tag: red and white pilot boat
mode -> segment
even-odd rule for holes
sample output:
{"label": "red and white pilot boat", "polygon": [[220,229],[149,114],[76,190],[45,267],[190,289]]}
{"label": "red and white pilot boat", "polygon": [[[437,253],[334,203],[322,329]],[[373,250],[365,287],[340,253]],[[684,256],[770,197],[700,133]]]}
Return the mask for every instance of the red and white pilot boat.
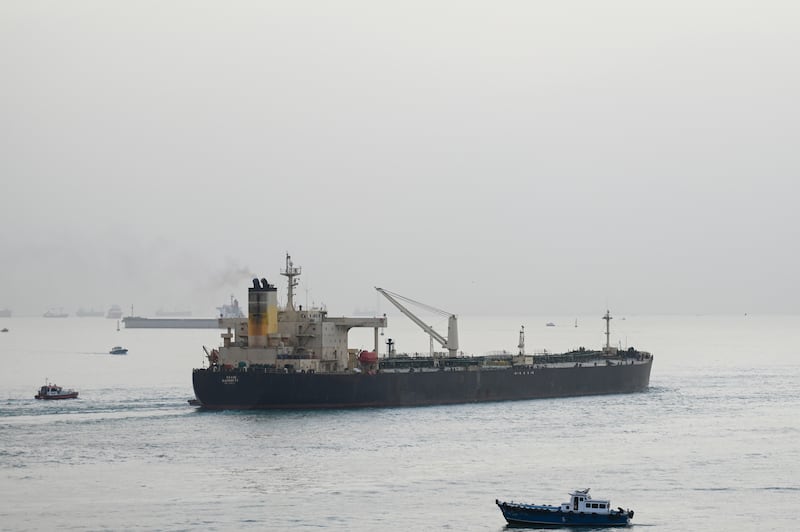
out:
{"label": "red and white pilot boat", "polygon": [[78,397],[78,392],[74,390],[70,389],[65,390],[61,387],[54,384],[48,383],[40,388],[38,392],[35,396],[35,399],[51,400],[70,399],[74,399]]}

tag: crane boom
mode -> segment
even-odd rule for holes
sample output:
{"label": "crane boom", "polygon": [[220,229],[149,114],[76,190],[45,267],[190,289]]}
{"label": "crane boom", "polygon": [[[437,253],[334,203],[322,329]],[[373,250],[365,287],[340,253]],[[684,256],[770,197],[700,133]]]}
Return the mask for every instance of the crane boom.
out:
{"label": "crane boom", "polygon": [[[458,349],[457,316],[414,301],[399,295],[387,291],[376,286],[376,290],[386,298],[404,314],[444,347],[448,350],[450,356],[456,356]],[[448,334],[447,338],[444,337],[424,322],[404,306],[397,298],[414,303],[448,316]]]}

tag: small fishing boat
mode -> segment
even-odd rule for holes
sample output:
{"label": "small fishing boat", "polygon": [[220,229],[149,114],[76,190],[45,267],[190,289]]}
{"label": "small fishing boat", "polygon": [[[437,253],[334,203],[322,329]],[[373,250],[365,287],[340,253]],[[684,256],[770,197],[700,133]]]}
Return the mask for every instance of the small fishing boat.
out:
{"label": "small fishing boat", "polygon": [[54,384],[48,383],[40,388],[36,396],[35,394],[35,399],[51,400],[70,399],[74,399],[78,397],[78,392],[71,389],[65,390],[61,387]]}
{"label": "small fishing boat", "polygon": [[633,510],[620,508],[612,509],[610,500],[596,500],[590,497],[588,488],[583,490],[576,490],[570,494],[571,500],[557,506],[495,501],[509,525],[560,527],[588,526],[593,527],[614,527],[629,526],[634,514]]}
{"label": "small fishing boat", "polygon": [[128,350],[127,348],[124,348],[120,346],[115,346],[108,352],[111,354],[118,355],[122,355],[127,354]]}

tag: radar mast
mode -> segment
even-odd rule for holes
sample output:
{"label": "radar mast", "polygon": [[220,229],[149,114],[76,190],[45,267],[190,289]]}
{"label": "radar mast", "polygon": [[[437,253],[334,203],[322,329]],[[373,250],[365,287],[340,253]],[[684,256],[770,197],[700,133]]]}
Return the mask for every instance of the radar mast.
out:
{"label": "radar mast", "polygon": [[299,281],[295,278],[301,275],[301,267],[294,267],[290,256],[287,252],[286,257],[286,268],[279,273],[288,278],[287,287],[287,310],[293,311],[295,310],[293,301],[294,295],[294,288],[298,285]]}
{"label": "radar mast", "polygon": [[606,309],[608,310],[602,319],[606,321],[606,344],[605,349],[606,353],[611,352],[610,343],[610,320],[613,319],[610,314],[610,310]]}

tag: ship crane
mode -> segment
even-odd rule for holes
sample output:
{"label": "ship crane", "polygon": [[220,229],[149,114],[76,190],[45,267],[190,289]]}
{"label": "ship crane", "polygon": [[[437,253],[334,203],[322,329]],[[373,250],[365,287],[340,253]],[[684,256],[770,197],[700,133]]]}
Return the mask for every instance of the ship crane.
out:
{"label": "ship crane", "polygon": [[[376,287],[376,290],[386,298],[404,314],[444,347],[449,353],[450,358],[457,356],[458,345],[457,316],[450,313],[386,290]],[[430,326],[425,323],[403,305],[400,301],[407,303],[413,304],[448,318],[448,332],[447,337],[442,336]]]}

